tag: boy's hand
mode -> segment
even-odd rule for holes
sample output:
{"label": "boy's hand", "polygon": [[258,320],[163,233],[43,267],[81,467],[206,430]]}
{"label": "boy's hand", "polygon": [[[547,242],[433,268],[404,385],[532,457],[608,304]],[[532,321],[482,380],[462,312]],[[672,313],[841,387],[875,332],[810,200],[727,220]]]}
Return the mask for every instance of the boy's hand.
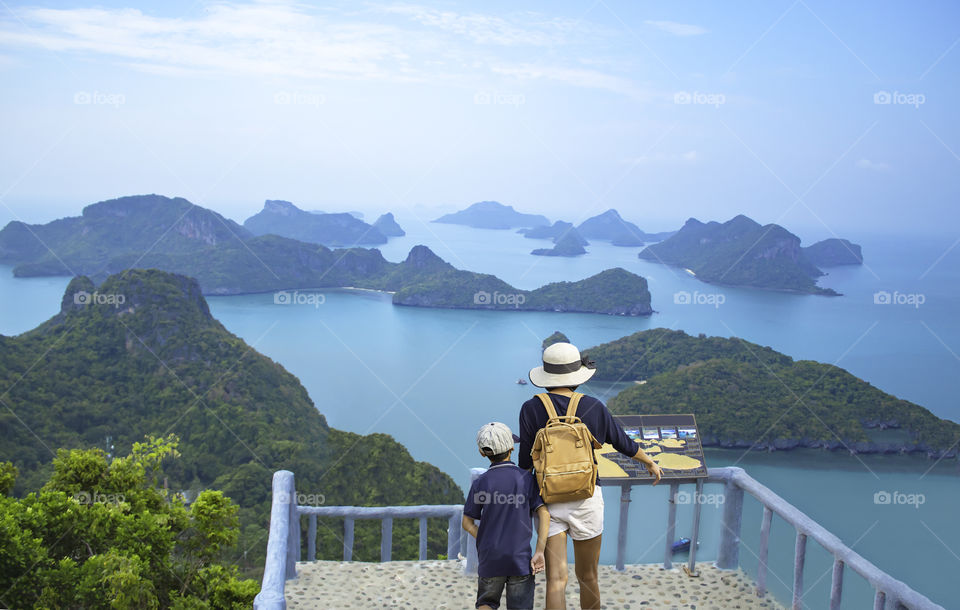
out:
{"label": "boy's hand", "polygon": [[662,470],[660,466],[654,462],[650,462],[649,464],[646,464],[646,468],[649,473],[650,474],[655,477],[656,480],[654,481],[653,485],[655,485],[661,480],[662,474]]}
{"label": "boy's hand", "polygon": [[544,571],[545,567],[545,559],[543,551],[536,551],[533,555],[531,561],[531,565],[532,573],[536,574]]}

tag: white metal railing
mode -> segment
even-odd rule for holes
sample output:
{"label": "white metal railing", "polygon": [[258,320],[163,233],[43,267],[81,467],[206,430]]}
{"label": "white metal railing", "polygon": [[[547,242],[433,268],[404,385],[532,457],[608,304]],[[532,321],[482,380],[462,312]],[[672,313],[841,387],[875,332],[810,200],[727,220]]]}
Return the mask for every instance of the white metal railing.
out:
{"label": "white metal railing", "polygon": [[[698,498],[704,484],[723,484],[724,504],[716,566],[721,569],[737,569],[739,565],[740,536],[745,493],[754,498],[764,507],[760,527],[759,563],[756,582],[758,595],[766,596],[767,562],[772,519],[775,514],[796,529],[792,608],[800,610],[803,593],[803,576],[808,538],[816,541],[834,557],[829,607],[834,610],[840,607],[846,566],[860,575],[875,589],[873,610],[945,610],[926,597],[880,569],[847,546],[836,536],[768,488],[751,477],[740,467],[709,468],[707,478],[670,480],[667,540],[664,561],[664,568],[672,567],[672,543],[675,531],[677,495],[681,484],[695,484]],[[448,558],[454,559],[462,552],[466,557],[466,573],[476,573],[475,542],[461,528],[462,505],[440,505],[375,507],[302,507],[297,505],[293,473],[278,470],[273,477],[273,496],[267,554],[261,590],[253,603],[256,610],[285,610],[284,582],[296,577],[296,565],[301,553],[300,516],[309,516],[307,543],[308,560],[314,560],[316,555],[316,530],[318,517],[344,517],[343,558],[352,560],[353,526],[356,519],[381,519],[381,561],[391,561],[393,518],[418,518],[420,522],[420,560],[426,559],[427,518],[444,517],[448,519]],[[630,495],[633,484],[604,481],[605,486],[621,486],[621,504],[617,543],[617,569],[624,570]],[[694,504],[694,522],[687,570],[695,572],[700,502]],[[474,477],[483,470],[474,469]]]}

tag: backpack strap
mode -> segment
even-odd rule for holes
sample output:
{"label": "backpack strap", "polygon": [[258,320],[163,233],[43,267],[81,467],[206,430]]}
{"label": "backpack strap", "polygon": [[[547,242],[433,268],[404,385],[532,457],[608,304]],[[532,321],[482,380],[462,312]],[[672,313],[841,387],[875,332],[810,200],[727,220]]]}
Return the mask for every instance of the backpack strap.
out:
{"label": "backpack strap", "polygon": [[547,393],[543,393],[537,394],[544,406],[548,415],[548,421],[556,419],[568,422],[572,420],[577,420],[576,416],[576,412],[579,401],[583,394],[574,392],[570,398],[566,412],[564,416],[559,416],[552,401]]}
{"label": "backpack strap", "polygon": [[[574,392],[570,398],[566,413],[566,417],[575,417],[580,400],[584,395],[581,393]],[[600,449],[603,445],[598,442],[590,431],[590,436],[592,443],[594,449]]]}
{"label": "backpack strap", "polygon": [[537,396],[543,404],[546,410],[548,415],[548,419],[557,419],[558,415],[554,406],[550,398],[547,393],[538,393]]}

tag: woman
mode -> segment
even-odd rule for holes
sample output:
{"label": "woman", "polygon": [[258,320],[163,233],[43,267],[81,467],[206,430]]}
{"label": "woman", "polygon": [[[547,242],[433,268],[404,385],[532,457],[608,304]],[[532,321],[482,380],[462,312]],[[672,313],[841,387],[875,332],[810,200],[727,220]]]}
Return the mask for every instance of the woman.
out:
{"label": "woman", "polygon": [[[603,524],[604,505],[601,490],[597,484],[592,497],[581,500],[548,504],[550,523],[545,553],[547,582],[546,607],[550,610],[565,608],[565,590],[567,582],[567,533],[573,541],[576,576],[580,585],[580,606],[585,609],[601,608],[598,570]],[[545,388],[559,416],[563,416],[575,389],[592,377],[596,370],[594,364],[573,345],[561,342],[550,345],[543,351],[543,364],[530,370],[529,378],[534,385]],[[582,396],[576,414],[600,443],[609,443],[618,451],[644,464],[658,483],[662,475],[660,467],[647,456],[636,442],[628,437],[601,401],[589,396]],[[547,424],[548,416],[543,403],[535,396],[522,405],[519,419],[520,443],[518,466],[523,469],[533,469],[531,451],[537,432]]]}

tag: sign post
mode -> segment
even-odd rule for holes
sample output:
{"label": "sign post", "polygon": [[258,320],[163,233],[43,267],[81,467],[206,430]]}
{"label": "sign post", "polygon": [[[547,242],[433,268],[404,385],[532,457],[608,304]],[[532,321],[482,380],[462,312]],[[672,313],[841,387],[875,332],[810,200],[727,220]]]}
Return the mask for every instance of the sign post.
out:
{"label": "sign post", "polygon": [[[693,499],[693,519],[689,559],[683,569],[690,576],[699,576],[695,568],[696,549],[698,541],[703,483],[707,473],[699,431],[693,414],[637,415],[614,416],[617,422],[662,469],[662,481],[670,485],[670,516],[675,515],[679,484],[684,483],[696,483],[696,490]],[[654,480],[644,465],[618,452],[609,444],[594,452],[599,467],[598,484],[602,486],[619,486],[621,490],[620,516],[616,565],[618,572],[625,569],[630,496],[633,485],[651,484]],[[670,518],[664,564],[666,568],[672,566],[674,518]]]}

